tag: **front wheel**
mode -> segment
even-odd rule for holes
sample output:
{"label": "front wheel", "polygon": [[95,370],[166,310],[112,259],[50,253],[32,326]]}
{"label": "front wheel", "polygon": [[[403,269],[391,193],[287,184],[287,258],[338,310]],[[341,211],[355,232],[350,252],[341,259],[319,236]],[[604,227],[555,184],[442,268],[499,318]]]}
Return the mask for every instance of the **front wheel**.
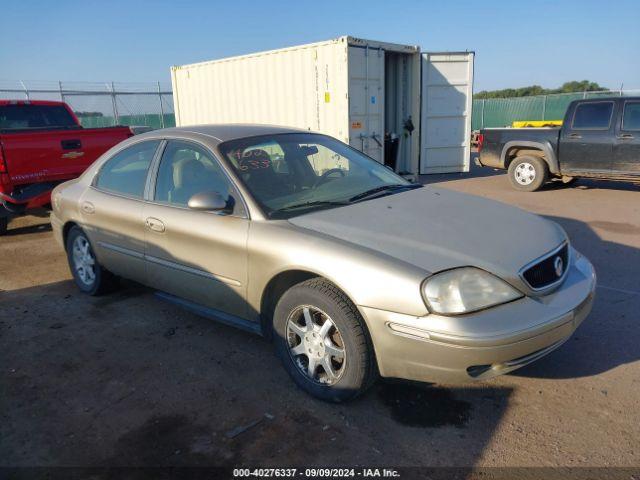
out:
{"label": "front wheel", "polygon": [[115,286],[116,278],[99,264],[96,258],[92,247],[88,238],[82,229],[78,227],[73,227],[69,232],[66,243],[66,248],[68,261],[75,283],[82,292],[93,296],[102,294],[108,292]]}
{"label": "front wheel", "polygon": [[357,309],[345,294],[330,282],[320,278],[315,278],[294,286],[283,295],[277,304],[274,315],[274,338],[276,351],[287,371],[299,387],[319,399],[335,402],[350,400],[365,391],[374,381],[377,373],[372,346],[364,322]]}
{"label": "front wheel", "polygon": [[512,161],[508,169],[509,179],[513,187],[521,191],[532,192],[537,190],[548,181],[549,173],[547,165],[541,158],[529,156],[519,156]]}

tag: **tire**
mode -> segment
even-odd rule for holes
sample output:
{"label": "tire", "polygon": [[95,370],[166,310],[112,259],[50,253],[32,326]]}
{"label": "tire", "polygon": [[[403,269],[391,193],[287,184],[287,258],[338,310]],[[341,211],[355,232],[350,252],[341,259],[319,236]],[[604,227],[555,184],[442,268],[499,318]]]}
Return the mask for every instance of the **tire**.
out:
{"label": "tire", "polygon": [[[377,371],[373,349],[365,324],[356,307],[343,292],[330,282],[321,278],[314,278],[293,286],[283,294],[276,306],[273,323],[276,352],[288,373],[299,387],[313,396],[325,401],[342,402],[355,398],[371,386],[377,377]],[[309,373],[309,361],[312,357],[316,365],[313,379]],[[309,329],[308,318],[312,319],[313,326]],[[328,362],[331,375],[325,368]]]}
{"label": "tire", "polygon": [[510,164],[508,170],[509,179],[512,185],[516,190],[528,192],[532,192],[537,190],[548,181],[549,175],[548,167],[545,161],[541,158],[530,156],[517,156]]}
{"label": "tire", "polygon": [[8,217],[0,217],[0,236],[2,236],[6,234],[8,230],[8,224],[9,220]]}
{"label": "tire", "polygon": [[117,283],[117,278],[99,264],[96,258],[92,247],[88,238],[82,229],[76,226],[71,228],[68,234],[66,242],[66,249],[69,266],[75,282],[78,288],[84,293],[94,296],[100,295],[113,290]]}

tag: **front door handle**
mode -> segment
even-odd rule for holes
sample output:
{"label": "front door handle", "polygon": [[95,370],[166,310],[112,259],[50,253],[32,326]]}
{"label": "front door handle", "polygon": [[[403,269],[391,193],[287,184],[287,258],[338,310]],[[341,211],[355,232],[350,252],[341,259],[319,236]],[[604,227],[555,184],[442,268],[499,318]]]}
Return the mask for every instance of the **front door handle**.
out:
{"label": "front door handle", "polygon": [[66,140],[61,140],[61,148],[64,150],[73,150],[80,149],[82,148],[82,144],[81,140],[77,139],[64,139]]}
{"label": "front door handle", "polygon": [[86,201],[82,203],[81,208],[83,212],[88,214],[92,214],[95,212],[95,208],[93,204],[90,202]]}
{"label": "front door handle", "polygon": [[160,233],[165,231],[165,227],[164,223],[160,220],[156,218],[152,217],[148,217],[145,221],[145,225],[151,230],[156,232],[160,232]]}
{"label": "front door handle", "polygon": [[577,139],[581,139],[582,137],[582,135],[576,133],[572,133],[567,136],[570,138]]}

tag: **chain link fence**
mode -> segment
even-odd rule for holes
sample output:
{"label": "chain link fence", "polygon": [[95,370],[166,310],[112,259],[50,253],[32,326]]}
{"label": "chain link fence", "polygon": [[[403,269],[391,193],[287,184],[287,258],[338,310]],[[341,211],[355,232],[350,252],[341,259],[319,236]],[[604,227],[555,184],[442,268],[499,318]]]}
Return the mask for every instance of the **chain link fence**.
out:
{"label": "chain link fence", "polygon": [[[0,99],[33,100],[61,100],[69,104],[76,114],[84,127],[104,127],[116,125],[147,126],[155,129],[175,126],[175,120],[172,91],[170,84],[154,83],[144,83],[52,82],[0,81]],[[515,121],[562,120],[570,102],[577,99],[613,96],[640,96],[640,90],[608,91],[560,94],[512,98],[473,99],[472,130],[490,127],[502,127],[509,126]]]}
{"label": "chain link fence", "polygon": [[568,105],[574,100],[586,98],[592,98],[618,96],[640,96],[640,90],[619,90],[615,91],[608,91],[556,94],[511,98],[473,99],[472,124],[472,130],[478,130],[482,128],[501,127],[511,126],[512,122],[517,121],[563,120]]}
{"label": "chain link fence", "polygon": [[119,125],[138,126],[148,126],[155,129],[175,126],[175,120],[171,87],[160,83],[132,83],[44,82],[0,81],[0,99],[31,100],[53,100],[66,102],[75,112],[83,126],[87,128]]}

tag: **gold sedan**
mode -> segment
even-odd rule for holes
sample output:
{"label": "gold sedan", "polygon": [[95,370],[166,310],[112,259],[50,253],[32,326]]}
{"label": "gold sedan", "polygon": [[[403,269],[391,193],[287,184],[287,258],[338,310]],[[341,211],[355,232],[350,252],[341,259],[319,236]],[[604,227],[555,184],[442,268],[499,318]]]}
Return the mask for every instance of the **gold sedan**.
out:
{"label": "gold sedan", "polygon": [[158,130],[134,137],[109,150],[78,179],[58,186],[53,193],[52,226],[58,242],[65,248],[77,287],[89,295],[103,294],[113,288],[121,276],[156,288],[160,296],[195,312],[273,339],[277,352],[289,374],[300,387],[323,400],[343,401],[363,392],[378,375],[433,382],[469,382],[506,373],[542,357],[565,342],[591,310],[596,275],[589,261],[572,248],[564,231],[557,224],[498,202],[412,183],[354,149],[330,137],[303,131],[269,126],[221,125]]}

